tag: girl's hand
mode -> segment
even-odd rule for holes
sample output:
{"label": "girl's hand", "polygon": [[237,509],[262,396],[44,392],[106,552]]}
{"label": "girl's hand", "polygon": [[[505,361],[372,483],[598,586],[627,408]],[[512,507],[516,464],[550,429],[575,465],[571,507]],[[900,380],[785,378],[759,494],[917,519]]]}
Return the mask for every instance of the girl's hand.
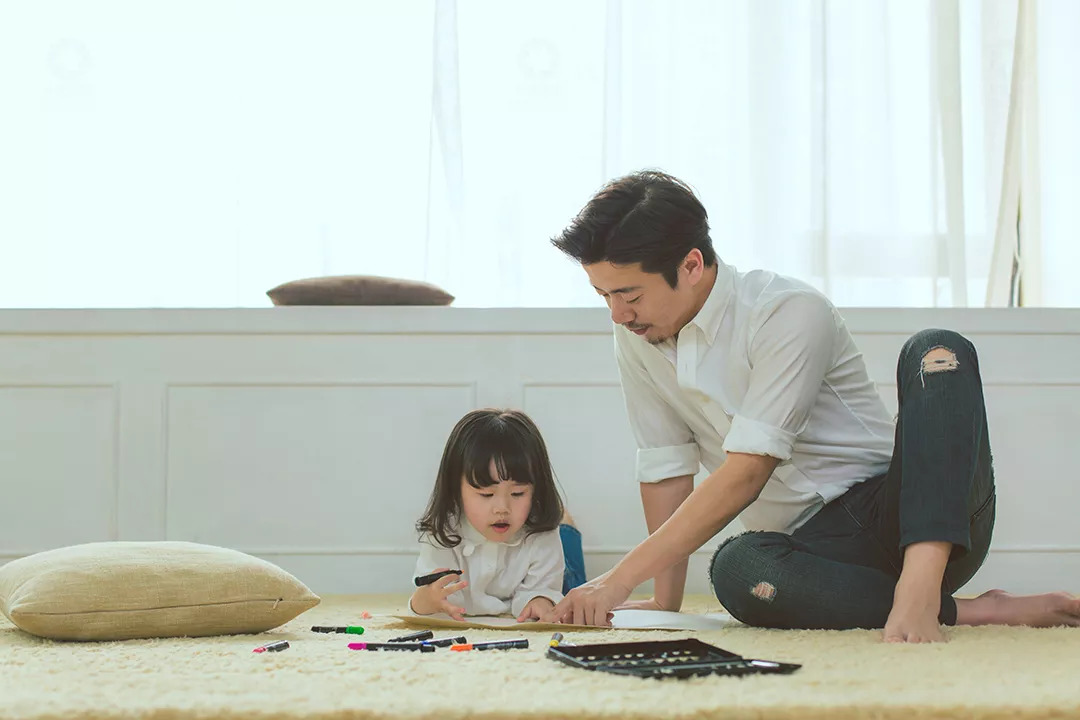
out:
{"label": "girl's hand", "polygon": [[[448,575],[428,585],[418,588],[413,594],[410,600],[410,605],[413,611],[420,615],[428,615],[442,612],[459,621],[463,621],[465,609],[452,604],[448,599],[449,596],[467,587],[467,581],[459,580],[461,575]],[[434,572],[440,572],[450,568],[438,568]]]}
{"label": "girl's hand", "polygon": [[517,618],[517,623],[538,620],[554,608],[554,604],[548,597],[538,596],[531,599],[525,606],[520,614]]}

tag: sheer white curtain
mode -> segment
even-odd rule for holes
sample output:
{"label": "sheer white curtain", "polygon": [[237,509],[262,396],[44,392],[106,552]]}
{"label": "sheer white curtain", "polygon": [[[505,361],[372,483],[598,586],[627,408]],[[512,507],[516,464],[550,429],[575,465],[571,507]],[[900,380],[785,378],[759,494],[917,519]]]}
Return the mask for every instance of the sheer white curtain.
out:
{"label": "sheer white curtain", "polygon": [[1034,217],[1039,245],[1036,257],[1041,261],[1036,295],[1030,302],[1048,306],[1080,306],[1080,204],[1076,201],[1080,193],[1080,99],[1080,84],[1077,80],[1077,69],[1080,65],[1080,44],[1077,39],[1080,28],[1080,4],[1072,0],[1038,0],[1034,8],[1032,64],[1037,73],[1037,86],[1032,93],[1037,99],[1037,116],[1029,119],[1028,138],[1034,138],[1037,146],[1036,162],[1028,164],[1035,176],[1036,212],[1029,212],[1027,201],[1022,204],[1027,217]]}
{"label": "sheer white curtain", "polygon": [[[87,2],[0,3],[0,251],[0,307],[266,306],[266,289],[289,279],[324,274],[379,274],[429,280],[449,289],[463,306],[570,306],[599,304],[579,270],[547,244],[605,179],[643,167],[660,167],[694,184],[707,206],[721,257],[741,268],[767,267],[805,278],[845,305],[983,305],[1002,187],[1017,0],[679,0],[669,3],[623,0],[551,0],[539,6],[483,0],[411,0],[404,2],[197,0],[183,3],[106,0]],[[1080,224],[1072,197],[1080,183],[1074,132],[1080,111],[1073,71],[1080,56],[1066,26],[1076,28],[1076,6],[1067,0],[1042,0],[1037,12],[1038,124],[1042,299],[1049,304],[1080,304],[1057,258],[1068,256]]]}

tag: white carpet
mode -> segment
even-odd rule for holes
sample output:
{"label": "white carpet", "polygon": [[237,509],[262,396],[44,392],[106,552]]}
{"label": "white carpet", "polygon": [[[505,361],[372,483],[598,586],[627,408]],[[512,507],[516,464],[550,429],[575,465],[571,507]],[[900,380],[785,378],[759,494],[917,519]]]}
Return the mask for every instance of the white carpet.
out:
{"label": "white carpet", "polygon": [[[950,628],[946,644],[912,646],[881,644],[878,631],[768,631],[739,627],[706,633],[625,631],[566,632],[568,641],[597,642],[694,636],[743,655],[804,664],[794,675],[656,681],[614,676],[569,668],[544,657],[550,634],[471,629],[466,636],[475,641],[525,635],[533,643],[529,650],[460,653],[440,650],[433,654],[356,652],[345,647],[355,636],[312,634],[310,625],[360,623],[369,628],[363,639],[385,640],[406,630],[401,622],[384,617],[359,621],[362,610],[386,616],[404,609],[404,596],[332,597],[282,628],[264,635],[86,644],[58,643],[26,636],[0,618],[0,719],[147,718],[162,720],[181,718],[439,718],[766,718],[967,718],[1080,717],[1080,631],[1064,629]],[[252,654],[253,647],[278,639],[289,639],[292,648],[280,653]],[[693,597],[687,609],[717,611],[715,602]]]}

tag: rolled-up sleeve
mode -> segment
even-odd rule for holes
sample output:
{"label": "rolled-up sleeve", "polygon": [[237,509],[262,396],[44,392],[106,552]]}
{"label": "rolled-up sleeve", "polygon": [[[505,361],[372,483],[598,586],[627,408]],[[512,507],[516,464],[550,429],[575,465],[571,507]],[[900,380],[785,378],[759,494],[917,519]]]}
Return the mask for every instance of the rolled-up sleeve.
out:
{"label": "rolled-up sleeve", "polygon": [[700,464],[700,450],[688,425],[660,394],[633,348],[624,346],[629,340],[626,329],[615,327],[615,351],[629,422],[637,444],[636,479],[643,483],[654,483],[670,478],[696,474]]}
{"label": "rolled-up sleeve", "polygon": [[822,296],[809,292],[787,294],[774,302],[764,306],[755,320],[748,348],[751,369],[748,390],[739,413],[733,418],[731,428],[724,442],[724,451],[771,456],[783,461],[790,459],[798,435],[805,429],[816,401],[822,391],[826,375],[833,365],[838,334],[838,322],[832,305]]}

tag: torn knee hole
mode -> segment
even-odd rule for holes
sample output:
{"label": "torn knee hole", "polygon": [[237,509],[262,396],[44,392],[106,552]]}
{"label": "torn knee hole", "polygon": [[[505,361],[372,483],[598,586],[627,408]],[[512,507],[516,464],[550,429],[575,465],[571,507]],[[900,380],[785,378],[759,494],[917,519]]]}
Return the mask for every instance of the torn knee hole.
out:
{"label": "torn knee hole", "polygon": [[922,358],[921,365],[921,369],[924,374],[952,371],[956,370],[959,366],[956,354],[951,350],[943,346],[939,346],[929,350]]}
{"label": "torn knee hole", "polygon": [[775,597],[777,592],[775,586],[770,583],[762,581],[749,590],[753,596],[766,602],[771,602]]}

